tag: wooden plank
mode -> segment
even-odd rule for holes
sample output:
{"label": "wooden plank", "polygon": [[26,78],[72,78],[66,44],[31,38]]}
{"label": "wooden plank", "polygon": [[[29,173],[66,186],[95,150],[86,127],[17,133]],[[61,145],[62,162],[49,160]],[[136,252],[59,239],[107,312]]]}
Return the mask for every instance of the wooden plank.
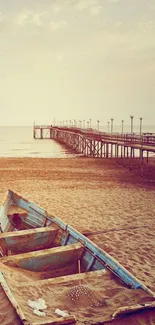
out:
{"label": "wooden plank", "polygon": [[138,304],[130,306],[126,306],[118,308],[112,316],[112,319],[114,319],[121,316],[125,314],[133,313],[138,311],[146,309],[150,309],[155,308],[155,301],[146,303],[140,304]]}
{"label": "wooden plank", "polygon": [[51,248],[52,244],[53,244],[57,234],[57,230],[53,228],[49,227],[48,228],[44,227],[45,228],[35,228],[28,230],[22,230],[14,232],[9,232],[1,234],[0,235],[0,245],[3,249],[3,253],[4,251],[6,256],[7,255],[7,251],[10,250],[12,254],[17,254],[27,252],[35,251],[48,248]]}
{"label": "wooden plank", "polygon": [[0,235],[0,239],[3,238],[15,237],[19,237],[25,235],[33,234],[38,233],[47,232],[47,233],[52,231],[53,232],[58,231],[55,228],[51,227],[41,227],[39,228],[35,228],[31,229],[21,230],[13,232],[1,233]]}
{"label": "wooden plank", "polygon": [[71,315],[67,317],[59,317],[61,318],[55,317],[50,320],[46,321],[41,320],[36,322],[31,323],[30,325],[54,325],[58,324],[59,325],[68,324],[72,324],[76,322],[76,320],[75,316]]}
{"label": "wooden plank", "polygon": [[6,281],[2,273],[0,271],[0,283],[7,297],[11,303],[14,308],[15,308],[16,312],[20,318],[23,324],[26,325],[30,325],[30,324],[26,319],[24,314],[21,308],[17,302],[15,298]]}
{"label": "wooden plank", "polygon": [[24,282],[20,284],[19,282],[18,287],[28,287],[32,285],[51,285],[64,284],[70,282],[77,281],[82,280],[80,281],[86,280],[90,280],[98,277],[102,277],[108,273],[109,271],[105,270],[99,270],[91,272],[86,272],[78,274],[74,274],[65,276],[59,276],[61,277],[47,279],[41,280],[37,280],[29,282]]}
{"label": "wooden plank", "polygon": [[70,245],[61,247],[57,247],[44,250],[42,250],[35,252],[27,253],[1,258],[1,262],[5,264],[14,266],[22,268],[28,270],[39,272],[54,270],[72,265],[74,263],[79,259],[83,251],[83,246],[78,243]]}

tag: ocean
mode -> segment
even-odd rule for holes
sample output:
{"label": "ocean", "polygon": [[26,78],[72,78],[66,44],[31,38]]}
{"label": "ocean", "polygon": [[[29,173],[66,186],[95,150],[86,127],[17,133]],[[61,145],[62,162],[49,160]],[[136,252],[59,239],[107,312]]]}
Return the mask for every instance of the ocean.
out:
{"label": "ocean", "polygon": [[[63,146],[57,143],[53,140],[46,139],[42,140],[37,139],[36,141],[33,137],[33,127],[8,126],[4,127],[5,126],[0,126],[0,157],[21,157],[56,158],[67,158],[77,156],[69,151]],[[143,126],[143,132],[155,132],[155,127],[151,126]],[[114,132],[121,132],[121,126],[114,126]],[[107,132],[107,126],[101,126],[99,130]],[[130,132],[130,126],[124,126],[124,132]],[[137,129],[135,127],[135,132],[138,132],[138,126]],[[92,126],[96,129],[98,127]]]}
{"label": "ocean", "polygon": [[0,157],[23,157],[58,158],[65,158],[73,156],[75,156],[62,146],[54,141],[55,140],[44,139],[46,140],[38,140],[33,139],[33,128],[31,127],[2,127],[1,125],[0,130]]}

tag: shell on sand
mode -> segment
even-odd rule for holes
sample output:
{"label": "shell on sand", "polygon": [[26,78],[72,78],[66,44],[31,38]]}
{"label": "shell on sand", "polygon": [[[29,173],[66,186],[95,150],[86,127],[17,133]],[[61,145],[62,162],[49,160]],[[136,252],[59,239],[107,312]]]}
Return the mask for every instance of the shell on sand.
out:
{"label": "shell on sand", "polygon": [[92,291],[89,287],[82,285],[78,285],[73,287],[69,290],[68,289],[67,296],[69,298],[72,303],[84,306],[93,306],[93,305],[98,303],[96,303],[96,299],[93,289]]}

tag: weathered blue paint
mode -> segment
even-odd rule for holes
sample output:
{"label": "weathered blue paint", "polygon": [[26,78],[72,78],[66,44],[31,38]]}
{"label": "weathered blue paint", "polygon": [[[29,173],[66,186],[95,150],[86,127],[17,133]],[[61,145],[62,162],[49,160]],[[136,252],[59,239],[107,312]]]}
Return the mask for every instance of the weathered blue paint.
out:
{"label": "weathered blue paint", "polygon": [[[92,267],[95,262],[96,258],[96,257],[95,253],[94,255],[92,255],[88,262],[88,264],[86,269],[87,273],[89,271],[91,271]],[[102,264],[101,267],[102,270],[104,268]]]}
{"label": "weathered blue paint", "polygon": [[91,252],[90,252],[86,250],[85,250],[81,260],[81,263],[85,269],[87,268],[90,260],[91,260],[92,256]]}
{"label": "weathered blue paint", "polygon": [[102,265],[104,264],[99,261],[100,260],[95,259],[94,263],[92,264],[94,265],[92,265],[90,270],[93,271],[105,269],[106,268]]}
{"label": "weathered blue paint", "polygon": [[69,234],[68,239],[66,243],[66,245],[68,245],[78,242],[76,238],[70,235]]}
{"label": "weathered blue paint", "polygon": [[45,218],[41,215],[39,216],[38,214],[36,217],[35,213],[33,216],[33,214],[29,212],[25,218],[25,216],[23,217],[24,216],[21,217],[22,221],[23,224],[28,225],[31,227],[35,227],[33,228],[39,227],[43,227],[45,222]]}
{"label": "weathered blue paint", "polygon": [[5,249],[8,250],[8,249],[13,253],[17,253],[28,252],[52,247],[52,243],[53,244],[56,237],[57,231],[56,229],[50,229],[50,231],[48,231],[45,227],[44,232],[38,230],[37,232],[33,230],[25,231],[21,231],[15,232],[16,236],[14,235],[10,237],[11,236],[8,237],[6,233],[6,237],[0,238],[0,244],[3,248],[4,246],[4,240],[5,242]]}
{"label": "weathered blue paint", "polygon": [[67,232],[63,232],[61,238],[60,245],[65,246],[67,243],[69,237],[69,233]]}
{"label": "weathered blue paint", "polygon": [[27,200],[24,200],[24,198],[18,196],[14,193],[11,191],[8,192],[12,195],[12,199],[14,203],[14,204],[26,210],[31,213],[36,214],[41,215],[45,217],[47,214],[45,210],[41,208],[37,205]]}
{"label": "weathered blue paint", "polygon": [[57,217],[53,216],[51,216],[52,221],[58,225],[58,227],[59,225],[61,229],[66,230],[67,230],[67,224],[61,220]]}
{"label": "weathered blue paint", "polygon": [[[6,259],[8,264],[9,260],[14,261],[18,267],[28,270],[34,271],[38,272],[43,271],[55,270],[60,268],[64,268],[64,267],[73,265],[77,260],[79,257],[81,251],[81,247],[79,245],[77,246],[73,245],[68,248],[67,249],[66,245],[62,251],[62,247],[59,247],[54,250],[50,249],[49,249],[45,251],[39,251],[38,254],[32,253],[27,253],[19,255],[13,259],[12,256]],[[6,260],[5,258],[4,263]]]}

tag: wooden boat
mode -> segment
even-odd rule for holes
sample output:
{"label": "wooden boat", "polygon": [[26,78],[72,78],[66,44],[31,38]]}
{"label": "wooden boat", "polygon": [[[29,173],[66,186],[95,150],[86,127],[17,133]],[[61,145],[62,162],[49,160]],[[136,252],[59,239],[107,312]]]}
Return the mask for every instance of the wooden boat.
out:
{"label": "wooden boat", "polygon": [[[57,217],[50,215],[42,208],[10,190],[9,190],[5,201],[3,205],[0,209],[0,225],[1,229],[0,238],[0,262],[7,266],[15,267],[21,270],[25,270],[39,274],[38,283],[42,285],[45,283],[51,286],[67,284],[79,281],[84,281],[87,277],[90,281],[98,276],[104,284],[105,277],[108,277],[112,283],[119,282],[128,289],[130,294],[136,290],[146,293],[148,301],[144,303],[134,304],[130,303],[129,305],[120,306],[110,315],[103,316],[102,322],[113,321],[116,317],[143,309],[155,308],[155,293],[153,292],[108,254],[86,237]],[[55,324],[68,324],[76,322],[76,316],[71,312],[68,317],[59,317],[53,316],[45,320],[38,320],[34,322],[25,315],[20,304],[17,300],[10,288],[3,273],[0,271],[0,282],[2,287],[20,319],[22,324],[36,325]],[[29,284],[24,283],[24,287],[29,286]],[[35,285],[33,279],[31,285]],[[19,284],[20,290],[23,284]],[[75,307],[73,312],[76,314]],[[89,325],[89,317],[87,322]]]}

